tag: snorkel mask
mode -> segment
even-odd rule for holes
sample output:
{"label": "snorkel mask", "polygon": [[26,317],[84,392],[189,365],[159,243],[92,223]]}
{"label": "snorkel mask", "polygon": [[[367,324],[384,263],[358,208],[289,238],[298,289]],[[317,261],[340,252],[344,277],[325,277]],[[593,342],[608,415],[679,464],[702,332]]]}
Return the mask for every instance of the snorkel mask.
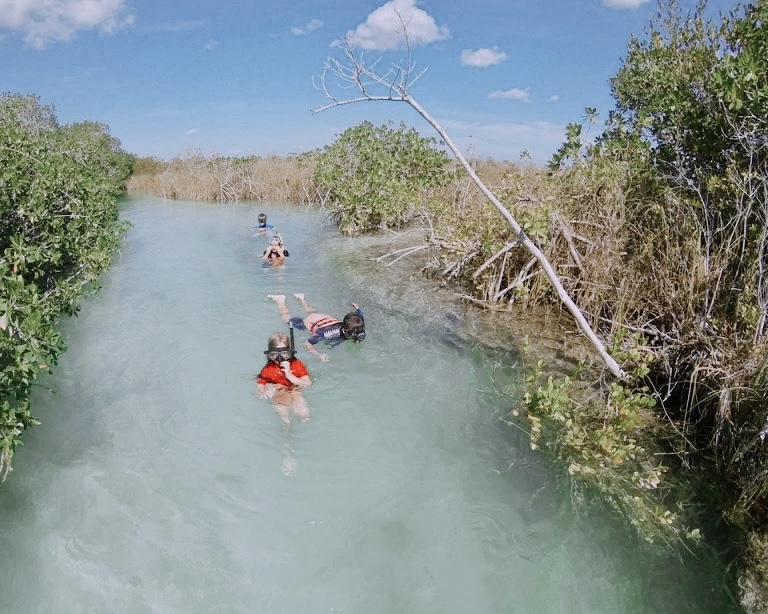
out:
{"label": "snorkel mask", "polygon": [[345,329],[344,334],[345,338],[353,340],[356,344],[362,342],[365,338],[366,334],[365,330],[353,330]]}
{"label": "snorkel mask", "polygon": [[280,364],[283,362],[292,360],[295,355],[295,351],[288,347],[279,347],[275,348],[269,349],[264,352],[270,361]]}

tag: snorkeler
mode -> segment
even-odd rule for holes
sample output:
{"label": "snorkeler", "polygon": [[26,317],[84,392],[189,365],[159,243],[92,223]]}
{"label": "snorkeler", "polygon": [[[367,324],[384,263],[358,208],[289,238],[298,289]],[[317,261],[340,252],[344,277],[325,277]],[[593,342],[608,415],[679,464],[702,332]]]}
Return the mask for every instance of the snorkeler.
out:
{"label": "snorkeler", "polygon": [[356,303],[351,303],[355,310],[346,314],[341,321],[329,315],[320,313],[307,303],[303,294],[298,293],[293,296],[300,301],[307,314],[304,318],[292,317],[285,302],[285,295],[268,295],[278,306],[282,319],[294,328],[301,330],[307,330],[312,334],[306,343],[307,350],[324,362],[329,359],[328,355],[321,353],[314,346],[322,341],[333,347],[350,338],[356,343],[362,342],[366,336],[363,312]]}
{"label": "snorkeler", "polygon": [[282,238],[279,233],[271,238],[270,243],[263,253],[261,257],[263,259],[273,266],[283,265],[285,257],[289,256],[288,250],[285,247]]}
{"label": "snorkeler", "polygon": [[271,230],[274,230],[275,227],[271,224],[267,224],[267,217],[265,213],[259,213],[257,219],[257,226],[253,227],[253,230],[258,231],[257,234],[261,235],[265,234]]}
{"label": "snorkeler", "polygon": [[302,421],[310,420],[310,414],[308,406],[301,390],[311,385],[311,379],[306,367],[302,361],[295,357],[295,351],[289,341],[288,336],[282,333],[275,333],[268,338],[267,362],[256,378],[257,382],[257,395],[263,399],[271,399],[274,410],[280,418],[285,428],[290,427],[290,411],[293,410],[294,414]]}

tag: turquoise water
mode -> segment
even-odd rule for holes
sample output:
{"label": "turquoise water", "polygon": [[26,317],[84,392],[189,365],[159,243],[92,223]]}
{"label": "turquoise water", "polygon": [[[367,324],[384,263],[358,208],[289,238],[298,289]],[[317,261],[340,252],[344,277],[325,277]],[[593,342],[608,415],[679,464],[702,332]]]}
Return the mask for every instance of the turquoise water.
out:
{"label": "turquoise water", "polygon": [[[134,224],[99,293],[85,300],[80,316],[63,323],[68,349],[53,374],[42,381],[32,401],[42,424],[29,432],[0,494],[0,612],[99,612],[206,613],[211,612],[342,613],[719,613],[735,611],[723,587],[723,566],[713,554],[690,560],[649,557],[607,514],[578,515],[539,454],[529,450],[524,433],[498,419],[510,409],[519,376],[519,355],[513,343],[483,351],[465,333],[477,326],[479,315],[447,303],[417,275],[407,279],[368,260],[370,241],[339,238],[320,212],[279,204],[220,205],[135,199],[125,201],[122,216]],[[368,334],[363,345],[344,344],[330,351],[326,364],[299,350],[315,382],[305,393],[313,418],[284,434],[269,402],[255,397],[253,377],[263,365],[267,336],[285,329],[267,293],[286,293],[290,308],[301,314],[294,292],[303,292],[318,309],[341,317],[354,300],[365,310]],[[268,242],[250,231],[262,209],[282,232],[291,255],[284,269],[263,269],[257,258]]]}

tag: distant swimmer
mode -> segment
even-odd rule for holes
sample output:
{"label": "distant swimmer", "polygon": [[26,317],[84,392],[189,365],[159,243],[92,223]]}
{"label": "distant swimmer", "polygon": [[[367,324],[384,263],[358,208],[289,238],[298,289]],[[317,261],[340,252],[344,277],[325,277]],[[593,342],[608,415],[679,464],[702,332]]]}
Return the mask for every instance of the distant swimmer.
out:
{"label": "distant swimmer", "polygon": [[271,224],[267,224],[267,215],[264,213],[259,213],[257,219],[257,226],[253,227],[253,230],[257,231],[257,235],[263,235],[276,228]]}
{"label": "distant swimmer", "polygon": [[358,343],[362,342],[365,338],[366,333],[363,312],[356,303],[352,303],[354,310],[348,313],[340,320],[326,314],[321,313],[306,302],[304,294],[299,293],[292,295],[300,301],[307,314],[305,318],[291,317],[285,301],[285,295],[268,295],[278,306],[282,319],[295,329],[310,331],[311,336],[306,343],[307,350],[324,362],[329,359],[328,355],[319,352],[315,347],[318,343],[323,342],[332,347],[348,339]]}

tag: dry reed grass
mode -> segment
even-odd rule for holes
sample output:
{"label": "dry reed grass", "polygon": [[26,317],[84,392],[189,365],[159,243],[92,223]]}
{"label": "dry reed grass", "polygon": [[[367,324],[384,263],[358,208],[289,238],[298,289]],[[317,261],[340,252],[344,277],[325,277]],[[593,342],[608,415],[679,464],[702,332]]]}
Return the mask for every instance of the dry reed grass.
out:
{"label": "dry reed grass", "polygon": [[266,157],[232,158],[206,157],[194,151],[167,162],[148,159],[140,159],[128,184],[128,193],[139,194],[150,194],[169,199],[221,202],[256,201],[265,200],[311,204],[323,201],[321,195],[316,192],[312,179],[314,171],[314,158],[310,155],[283,157],[274,156]]}
{"label": "dry reed grass", "polygon": [[[735,266],[750,268],[735,232],[706,244],[700,203],[681,196],[681,192],[635,176],[621,162],[598,162],[551,175],[526,165],[509,165],[500,173],[495,165],[484,179],[538,244],[561,276],[564,287],[608,343],[614,338],[633,339],[644,356],[651,356],[649,384],[662,408],[661,417],[671,424],[678,436],[669,444],[684,464],[692,454],[718,460],[741,496],[740,506],[752,510],[768,509],[768,476],[764,446],[754,435],[767,423],[763,401],[768,385],[766,362],[768,342],[753,340],[758,313],[756,291],[747,287],[736,295],[730,288]],[[458,282],[468,299],[496,309],[509,306],[558,304],[551,286],[478,191],[460,176],[439,195],[443,203],[429,214],[431,254],[426,269],[434,275]]]}

